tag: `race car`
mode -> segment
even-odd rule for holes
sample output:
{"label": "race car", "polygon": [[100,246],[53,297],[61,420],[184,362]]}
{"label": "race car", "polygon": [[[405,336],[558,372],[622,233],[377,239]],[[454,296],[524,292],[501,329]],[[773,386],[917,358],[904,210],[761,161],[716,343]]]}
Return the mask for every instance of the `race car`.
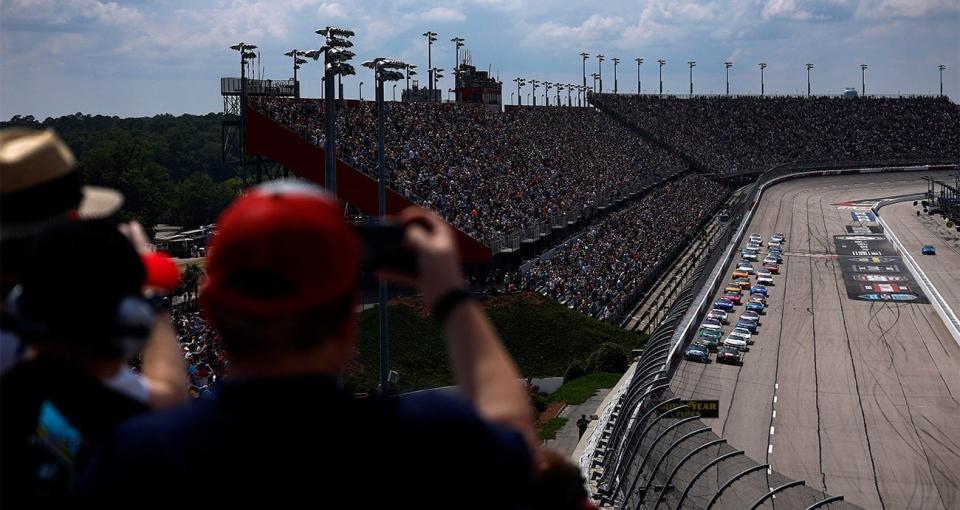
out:
{"label": "race car", "polygon": [[751,286],[751,281],[747,278],[740,278],[736,280],[731,284],[743,290],[749,289]]}
{"label": "race car", "polygon": [[749,237],[749,242],[756,244],[761,245],[763,244],[761,235],[757,233],[751,233]]}
{"label": "race car", "polygon": [[785,236],[781,233],[774,233],[770,238],[771,241],[781,243],[785,242]]}
{"label": "race car", "polygon": [[936,250],[934,246],[930,245],[924,245],[921,249],[922,256],[923,255],[936,255]]}
{"label": "race car", "polygon": [[758,257],[757,251],[745,249],[741,251],[741,258],[751,261],[756,261]]}
{"label": "race car", "polygon": [[702,363],[709,362],[710,352],[709,348],[701,344],[694,343],[685,350],[684,354],[684,358],[688,360],[701,362]]}
{"label": "race car", "polygon": [[772,241],[768,243],[768,249],[772,250],[773,249],[778,249],[782,248],[782,243]]}
{"label": "race car", "polygon": [[709,311],[705,318],[717,320],[723,324],[726,324],[728,320],[728,315],[726,311],[716,309]]}
{"label": "race car", "polygon": [[765,268],[761,268],[756,271],[757,276],[760,277],[766,276],[769,277],[772,275],[771,271]]}
{"label": "race car", "polygon": [[745,310],[747,311],[757,313],[763,313],[765,306],[764,304],[757,302],[751,302],[746,303]]}
{"label": "race car", "polygon": [[739,293],[733,294],[729,294],[725,293],[725,294],[719,298],[723,300],[729,300],[734,304],[739,306],[742,302],[742,298]]}
{"label": "race car", "polygon": [[749,278],[750,274],[748,272],[738,269],[732,273],[732,278],[736,279],[743,278]]}
{"label": "race car", "polygon": [[748,347],[747,342],[743,339],[739,337],[735,337],[731,335],[724,339],[723,343],[723,347],[730,347],[735,348],[741,351],[746,351]]}
{"label": "race car", "polygon": [[763,263],[763,268],[768,271],[772,274],[779,274],[779,265],[776,263]]}
{"label": "race car", "polygon": [[713,319],[705,319],[701,325],[701,329],[706,329],[720,331],[722,327],[721,323],[717,320]]}
{"label": "race car", "polygon": [[782,262],[782,258],[779,257],[774,255],[768,255],[761,261],[765,264],[771,263],[778,264]]}
{"label": "race car", "polygon": [[719,330],[711,330],[701,329],[698,333],[695,341],[705,346],[710,350],[716,350],[721,340],[722,334]]}
{"label": "race car", "polygon": [[752,335],[757,333],[758,326],[756,322],[742,317],[736,322],[736,328],[742,328],[746,329],[751,332]]}
{"label": "race car", "polygon": [[748,329],[741,327],[736,327],[727,337],[736,337],[741,338],[744,342],[749,343],[751,342],[752,334]]}
{"label": "race car", "polygon": [[[724,292],[730,294],[740,294],[743,290],[739,284],[733,282],[724,288]],[[748,287],[749,289],[749,284]]]}
{"label": "race car", "polygon": [[741,355],[739,350],[735,348],[729,347],[725,347],[720,349],[717,355],[717,361],[720,363],[727,363],[737,365],[741,364]]}
{"label": "race car", "polygon": [[770,286],[774,285],[774,281],[772,277],[773,276],[758,276],[757,282],[759,285]]}
{"label": "race car", "polygon": [[752,297],[754,294],[762,294],[763,296],[767,296],[768,294],[768,290],[763,286],[761,286],[757,285],[759,286],[754,286],[750,288],[750,292]]}
{"label": "race car", "polygon": [[713,307],[714,309],[723,311],[728,312],[734,309],[734,305],[731,301],[722,299],[718,299],[714,302]]}
{"label": "race car", "polygon": [[761,247],[760,246],[759,244],[753,243],[749,243],[745,246],[747,250],[759,251]]}
{"label": "race car", "polygon": [[745,311],[740,315],[740,319],[745,319],[753,321],[759,325],[760,323],[760,317],[759,313],[752,311]]}
{"label": "race car", "polygon": [[749,302],[754,303],[758,303],[764,306],[764,308],[767,304],[767,301],[765,297],[761,295],[757,294],[756,295],[752,294],[750,297]]}

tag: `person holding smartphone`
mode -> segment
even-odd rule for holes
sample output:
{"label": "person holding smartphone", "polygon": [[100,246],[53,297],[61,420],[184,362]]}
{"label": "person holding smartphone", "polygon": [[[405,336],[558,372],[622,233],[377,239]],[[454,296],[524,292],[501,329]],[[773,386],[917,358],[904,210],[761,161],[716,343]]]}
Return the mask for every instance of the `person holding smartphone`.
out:
{"label": "person holding smartphone", "polygon": [[[312,506],[323,508],[520,508],[534,470],[533,453],[537,445],[530,407],[517,370],[478,303],[466,288],[451,227],[421,207],[406,209],[396,220],[405,225],[403,243],[417,258],[417,274],[383,273],[382,278],[416,287],[446,333],[460,396],[437,392],[392,398],[355,399],[338,385],[338,378],[356,349],[355,331],[361,244],[334,201],[319,188],[302,182],[279,181],[259,186],[236,200],[222,215],[209,253],[207,282],[200,296],[204,311],[221,336],[231,372],[212,397],[167,413],[137,418],[121,426],[94,461],[81,484],[80,500],[118,506],[136,501],[153,506],[175,505],[194,497],[214,497],[224,507],[268,503],[273,507]],[[185,482],[199,471],[207,474],[200,483]]]}

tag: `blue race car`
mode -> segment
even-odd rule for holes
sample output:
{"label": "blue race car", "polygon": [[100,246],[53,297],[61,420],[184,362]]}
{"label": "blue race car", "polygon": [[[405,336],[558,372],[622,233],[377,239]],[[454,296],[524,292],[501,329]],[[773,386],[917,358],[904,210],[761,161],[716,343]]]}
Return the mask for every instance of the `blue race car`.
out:
{"label": "blue race car", "polygon": [[757,294],[762,294],[763,296],[767,296],[768,294],[768,290],[766,287],[762,286],[753,286],[750,290],[750,295]]}
{"label": "blue race car", "polygon": [[752,335],[757,333],[757,322],[741,319],[736,323],[736,328],[742,328],[746,329],[751,332]]}
{"label": "blue race car", "polygon": [[685,359],[705,363],[709,361],[710,352],[708,348],[702,345],[695,343],[686,349],[684,355]]}
{"label": "blue race car", "polygon": [[921,253],[924,255],[936,255],[936,250],[934,246],[930,245],[926,245],[921,248]]}
{"label": "blue race car", "polygon": [[756,302],[750,302],[745,306],[745,310],[755,312],[759,314],[763,313],[764,309],[765,308],[763,304]]}
{"label": "blue race car", "polygon": [[731,301],[723,300],[718,300],[713,304],[713,308],[718,309],[725,311],[730,311],[734,309],[734,305]]}

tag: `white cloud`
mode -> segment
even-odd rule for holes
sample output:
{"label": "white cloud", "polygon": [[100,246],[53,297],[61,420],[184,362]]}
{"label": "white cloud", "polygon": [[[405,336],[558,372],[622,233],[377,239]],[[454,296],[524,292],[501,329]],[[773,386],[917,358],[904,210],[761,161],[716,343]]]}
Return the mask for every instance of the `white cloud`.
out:
{"label": "white cloud", "polygon": [[422,21],[449,22],[458,22],[466,20],[466,16],[459,10],[447,7],[441,7],[439,6],[420,13],[416,17]]}
{"label": "white cloud", "polygon": [[856,11],[857,16],[865,18],[927,18],[942,15],[955,15],[960,14],[960,3],[956,0],[862,0]]}
{"label": "white cloud", "polygon": [[551,21],[542,23],[532,28],[523,40],[523,45],[535,47],[568,47],[581,46],[587,43],[609,39],[616,36],[619,29],[623,26],[624,21],[622,17],[604,16],[593,14],[577,26],[568,25]]}
{"label": "white cloud", "polygon": [[334,19],[347,17],[347,13],[346,10],[342,4],[335,2],[330,3],[324,3],[319,6],[318,13],[321,18],[325,18]]}
{"label": "white cloud", "polygon": [[2,16],[6,18],[26,20],[54,25],[63,25],[84,20],[91,20],[113,26],[142,22],[145,16],[139,9],[120,5],[114,2],[103,2],[96,0],[10,0],[2,3]]}

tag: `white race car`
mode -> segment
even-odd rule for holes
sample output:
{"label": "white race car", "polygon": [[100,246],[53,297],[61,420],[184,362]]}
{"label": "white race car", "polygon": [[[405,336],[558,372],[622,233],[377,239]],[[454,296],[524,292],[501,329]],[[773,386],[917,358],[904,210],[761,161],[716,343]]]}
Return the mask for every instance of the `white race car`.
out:
{"label": "white race car", "polygon": [[745,345],[751,341],[752,335],[749,330],[739,327],[733,330],[729,335],[728,338],[737,338],[742,339]]}
{"label": "white race car", "polygon": [[772,277],[773,276],[758,276],[757,281],[758,284],[763,285],[774,285],[774,281]]}
{"label": "white race car", "polygon": [[740,337],[730,334],[723,342],[723,346],[735,348],[741,351],[746,351],[748,347],[747,342]]}

